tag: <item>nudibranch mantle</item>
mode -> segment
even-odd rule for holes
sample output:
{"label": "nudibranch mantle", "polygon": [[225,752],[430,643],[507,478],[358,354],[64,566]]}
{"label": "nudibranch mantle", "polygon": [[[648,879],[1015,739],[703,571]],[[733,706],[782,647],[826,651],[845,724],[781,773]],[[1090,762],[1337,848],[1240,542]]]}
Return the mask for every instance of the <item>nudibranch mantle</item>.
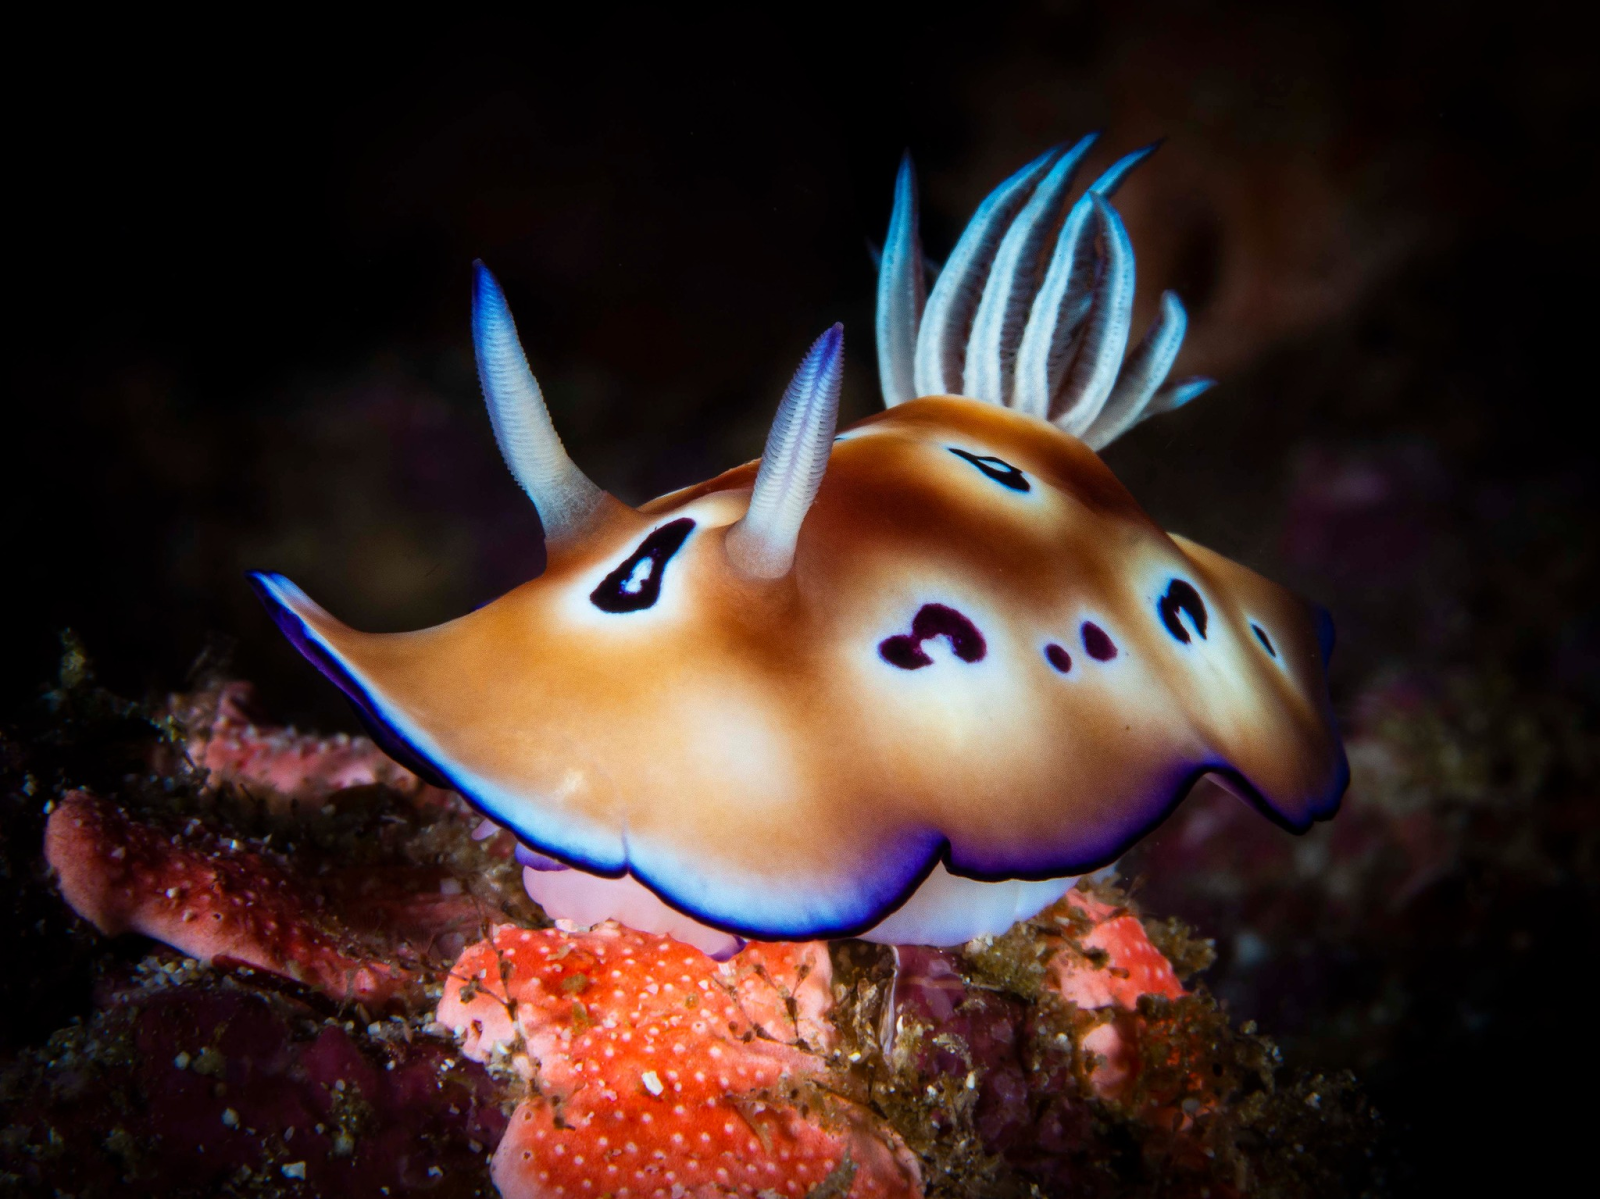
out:
{"label": "nudibranch mantle", "polygon": [[[842,338],[837,326],[817,342],[785,396],[763,459],[633,509],[592,488],[561,450],[493,279],[479,267],[474,319],[484,388],[506,460],[547,519],[546,571],[474,613],[417,633],[365,634],[342,625],[281,575],[251,576],[280,629],[345,692],[388,751],[459,791],[522,842],[530,891],[555,914],[586,924],[607,916],[724,952],[742,938],[793,939],[860,934],[887,941],[955,944],[1029,916],[1147,833],[1207,772],[1292,831],[1333,815],[1348,774],[1326,691],[1326,616],[1266,579],[1154,524],[1083,439],[1022,401],[1024,360],[1006,356],[1017,396],[989,402],[947,394],[904,399],[834,436]],[[922,313],[920,254],[892,224],[880,278],[879,354],[887,393],[922,345],[894,347],[882,293],[898,269],[919,336],[941,300],[938,285]],[[1138,349],[1118,371],[1056,367],[1066,417],[1095,388],[1101,413],[1138,364]],[[1071,345],[1097,337],[1113,263],[1100,266]],[[1115,214],[1092,187],[1085,204],[1104,258],[1115,258]],[[1003,239],[946,265],[991,281]],[[1157,395],[1176,345],[1158,372],[1146,369],[1130,424]],[[1048,187],[1067,155],[1047,155],[1024,190]],[[1015,200],[988,215],[1014,228],[1030,211]],[[907,224],[907,167],[894,219]],[[954,318],[979,337],[984,323],[969,311]]]}

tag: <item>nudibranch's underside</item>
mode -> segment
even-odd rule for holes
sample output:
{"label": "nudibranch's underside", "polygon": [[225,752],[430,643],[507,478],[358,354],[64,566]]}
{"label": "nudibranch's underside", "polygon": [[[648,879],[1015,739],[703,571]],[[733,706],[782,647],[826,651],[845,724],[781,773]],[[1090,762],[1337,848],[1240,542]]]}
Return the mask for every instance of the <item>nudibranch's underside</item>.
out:
{"label": "nudibranch's underside", "polygon": [[[1077,433],[1100,445],[1144,415],[1181,403],[1204,384],[1162,385],[1182,336],[1182,308],[1169,296],[1156,327],[1124,362],[1133,266],[1107,195],[1139,155],[1122,161],[1071,206],[1062,197],[1086,142],[1025,167],[985,203],[926,300],[909,167],[904,169],[880,272],[879,357],[889,409],[833,436],[842,342],[837,326],[817,342],[785,396],[763,459],[633,510],[597,490],[565,456],[526,365],[498,287],[480,267],[474,321],[482,379],[502,451],[544,517],[549,561],[543,574],[476,612],[423,632],[373,635],[347,629],[280,575],[255,575],[256,588],[293,642],[348,694],[389,751],[454,787],[521,840],[530,891],[554,914],[586,923],[609,916],[721,950],[743,937],[796,938],[864,933],[878,940],[951,944],[1003,929],[1059,896],[1075,876],[1116,859],[1209,772],[1284,826],[1300,831],[1334,811],[1347,774],[1325,687],[1326,624],[1321,612],[1257,575],[1154,524]],[[973,396],[920,395],[924,379]]]}

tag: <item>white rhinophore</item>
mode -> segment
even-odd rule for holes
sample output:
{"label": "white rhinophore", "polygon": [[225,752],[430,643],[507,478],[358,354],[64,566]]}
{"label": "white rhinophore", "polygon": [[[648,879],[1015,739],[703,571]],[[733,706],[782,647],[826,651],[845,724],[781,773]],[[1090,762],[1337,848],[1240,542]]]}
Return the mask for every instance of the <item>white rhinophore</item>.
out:
{"label": "white rhinophore", "polygon": [[573,463],[553,425],[540,388],[525,357],[506,299],[493,274],[480,262],[476,262],[474,279],[472,324],[478,374],[497,444],[509,469],[536,507],[548,541],[558,542],[581,530],[609,497]]}
{"label": "white rhinophore", "polygon": [[825,471],[836,425],[842,375],[843,343],[842,325],[835,324],[814,343],[786,390],[773,421],[745,516],[729,528],[726,539],[727,554],[736,567],[750,576],[769,579],[784,576],[792,564],[801,525],[821,483]]}

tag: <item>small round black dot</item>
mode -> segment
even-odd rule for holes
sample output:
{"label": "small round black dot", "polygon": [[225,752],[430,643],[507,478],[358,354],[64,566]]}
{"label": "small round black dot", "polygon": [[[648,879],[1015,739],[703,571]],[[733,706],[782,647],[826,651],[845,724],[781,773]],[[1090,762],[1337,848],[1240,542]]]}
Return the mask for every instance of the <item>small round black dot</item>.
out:
{"label": "small round black dot", "polygon": [[1068,652],[1060,644],[1052,643],[1045,648],[1045,655],[1050,664],[1061,673],[1066,673],[1071,670],[1072,661]]}
{"label": "small round black dot", "polygon": [[1081,634],[1085,650],[1090,657],[1098,661],[1109,661],[1117,656],[1118,650],[1111,638],[1103,629],[1093,622],[1084,622],[1081,627]]}

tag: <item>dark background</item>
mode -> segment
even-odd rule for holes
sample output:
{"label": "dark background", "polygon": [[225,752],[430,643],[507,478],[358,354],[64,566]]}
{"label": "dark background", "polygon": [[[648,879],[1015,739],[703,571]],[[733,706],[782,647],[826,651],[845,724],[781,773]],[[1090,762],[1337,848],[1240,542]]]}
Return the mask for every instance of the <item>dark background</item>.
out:
{"label": "dark background", "polygon": [[[1341,625],[1335,700],[1352,726],[1377,683],[1402,673],[1442,696],[1462,677],[1504,681],[1504,712],[1552,704],[1588,746],[1600,663],[1594,604],[1594,456],[1583,418],[1593,402],[1596,70],[1574,5],[1058,4],[935,11],[877,9],[696,20],[612,10],[583,30],[523,20],[431,20],[411,30],[108,28],[19,39],[8,91],[11,304],[1,553],[11,573],[3,704],[15,711],[51,677],[59,628],[80,632],[105,682],[130,695],[173,688],[216,634],[279,718],[354,729],[336,696],[274,632],[241,579],[248,567],[280,569],[358,628],[414,628],[455,615],[537,571],[541,550],[533,513],[500,465],[473,378],[468,325],[469,262],[482,255],[506,284],[527,348],[573,456],[602,485],[635,502],[755,456],[781,387],[810,340],[835,319],[847,326],[846,420],[877,407],[868,239],[883,236],[898,154],[909,145],[921,170],[926,248],[941,259],[987,188],[1052,142],[1104,128],[1099,160],[1165,136],[1169,140],[1118,196],[1139,254],[1141,326],[1162,286],[1178,289],[1194,318],[1180,372],[1215,374],[1223,385],[1186,411],[1140,428],[1106,457],[1158,518],[1327,602]],[[1543,782],[1569,850],[1501,903],[1465,836],[1424,916],[1368,895],[1362,924],[1274,994],[1246,983],[1220,907],[1153,890],[1224,946],[1213,985],[1311,1064],[1354,1066],[1385,1113],[1400,1180],[1429,1184],[1551,1165],[1594,1103],[1579,1071],[1596,894],[1587,749]],[[1415,994],[1382,1038],[1336,1034],[1349,1011],[1371,1012],[1399,971]],[[1395,963],[1437,950],[1429,983]],[[1496,820],[1545,829],[1538,806]],[[1313,902],[1299,933],[1307,945],[1323,934]],[[1486,700],[1462,719],[1504,724]]]}

